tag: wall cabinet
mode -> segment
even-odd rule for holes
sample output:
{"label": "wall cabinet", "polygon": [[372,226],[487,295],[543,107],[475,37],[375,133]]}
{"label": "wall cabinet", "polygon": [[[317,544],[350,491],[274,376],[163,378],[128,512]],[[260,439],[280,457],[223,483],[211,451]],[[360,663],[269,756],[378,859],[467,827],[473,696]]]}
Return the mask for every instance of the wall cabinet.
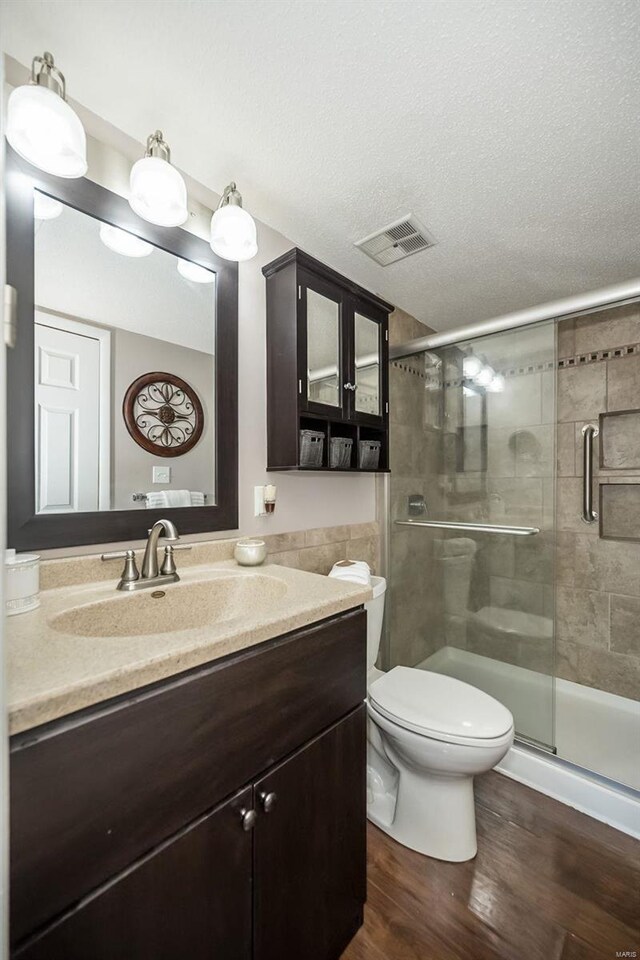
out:
{"label": "wall cabinet", "polygon": [[[296,248],[263,268],[267,286],[268,469],[365,470],[386,470],[388,465],[388,316],[393,307],[301,251]],[[324,434],[322,455],[310,463],[301,433],[304,429]],[[377,464],[370,461],[373,450],[378,450]],[[331,444],[335,441],[350,440],[352,444]]]}
{"label": "wall cabinet", "polygon": [[277,960],[288,955],[313,960],[337,960],[361,923],[365,897],[366,753],[365,677],[366,615],[359,609],[115,701],[14,737],[11,752],[12,956],[24,960],[170,960]]}

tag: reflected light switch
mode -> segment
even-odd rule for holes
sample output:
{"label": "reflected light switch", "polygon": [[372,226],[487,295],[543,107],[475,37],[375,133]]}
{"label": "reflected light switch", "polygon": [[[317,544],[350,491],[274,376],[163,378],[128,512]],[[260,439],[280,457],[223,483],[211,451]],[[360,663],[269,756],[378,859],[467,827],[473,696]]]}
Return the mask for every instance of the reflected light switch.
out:
{"label": "reflected light switch", "polygon": [[171,482],[171,468],[163,465],[164,466],[154,466],[152,469],[152,483],[167,484]]}

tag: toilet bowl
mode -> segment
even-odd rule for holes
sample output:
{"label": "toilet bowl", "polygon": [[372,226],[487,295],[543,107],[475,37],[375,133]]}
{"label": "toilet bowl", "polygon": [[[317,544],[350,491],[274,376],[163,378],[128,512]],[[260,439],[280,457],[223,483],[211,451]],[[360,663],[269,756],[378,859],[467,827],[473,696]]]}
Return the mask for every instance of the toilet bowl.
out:
{"label": "toilet bowl", "polygon": [[473,858],[477,850],[473,782],[473,776],[489,771],[504,757],[513,742],[514,731],[512,715],[501,703],[473,686],[450,677],[400,665],[385,673],[374,668],[380,643],[385,587],[384,578],[371,578],[375,598],[368,603],[368,716],[367,812],[370,820],[403,845],[434,858],[457,862]]}

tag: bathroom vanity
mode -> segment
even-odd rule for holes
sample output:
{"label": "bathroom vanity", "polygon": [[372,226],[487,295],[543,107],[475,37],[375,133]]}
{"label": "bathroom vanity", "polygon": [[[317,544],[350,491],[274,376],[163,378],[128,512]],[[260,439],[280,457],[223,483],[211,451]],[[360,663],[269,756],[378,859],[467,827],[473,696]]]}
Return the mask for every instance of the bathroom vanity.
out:
{"label": "bathroom vanity", "polygon": [[[266,566],[263,575],[287,582],[288,613],[295,615],[305,588],[309,622],[309,584],[317,583],[316,616],[338,606],[338,612],[265,641],[251,627],[229,626],[223,636],[243,635],[233,653],[197,650],[207,661],[185,670],[195,641],[186,644],[184,631],[168,676],[13,734],[11,746],[11,933],[14,957],[24,960],[177,960],[281,960],[286,957],[336,960],[361,924],[365,892],[365,773],[366,615],[355,587],[292,570]],[[85,602],[96,591],[124,611],[154,600],[132,595],[111,598],[106,585],[77,588]],[[115,639],[71,637],[69,625],[67,643],[103,644],[114,684],[131,685],[133,676],[109,662],[107,649]],[[43,596],[42,631],[56,623],[56,605],[67,591],[58,589]],[[271,633],[286,605],[281,595],[271,604]],[[184,583],[167,588],[169,598],[189,588],[189,570]],[[215,578],[207,589],[215,596]]]}

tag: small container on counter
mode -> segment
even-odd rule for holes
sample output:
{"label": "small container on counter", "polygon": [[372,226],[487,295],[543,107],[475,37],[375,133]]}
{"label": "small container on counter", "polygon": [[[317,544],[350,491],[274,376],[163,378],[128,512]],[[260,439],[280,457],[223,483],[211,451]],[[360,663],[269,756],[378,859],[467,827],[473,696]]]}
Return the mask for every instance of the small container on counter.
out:
{"label": "small container on counter", "polygon": [[40,605],[39,592],[39,565],[40,559],[39,555],[29,553],[17,554],[15,549],[6,549],[5,554],[5,604],[7,616],[15,615],[36,609]]}
{"label": "small container on counter", "polygon": [[264,540],[247,538],[237,541],[234,550],[234,555],[236,560],[239,565],[248,566],[256,566],[262,564],[266,558],[267,554],[267,548]]}

